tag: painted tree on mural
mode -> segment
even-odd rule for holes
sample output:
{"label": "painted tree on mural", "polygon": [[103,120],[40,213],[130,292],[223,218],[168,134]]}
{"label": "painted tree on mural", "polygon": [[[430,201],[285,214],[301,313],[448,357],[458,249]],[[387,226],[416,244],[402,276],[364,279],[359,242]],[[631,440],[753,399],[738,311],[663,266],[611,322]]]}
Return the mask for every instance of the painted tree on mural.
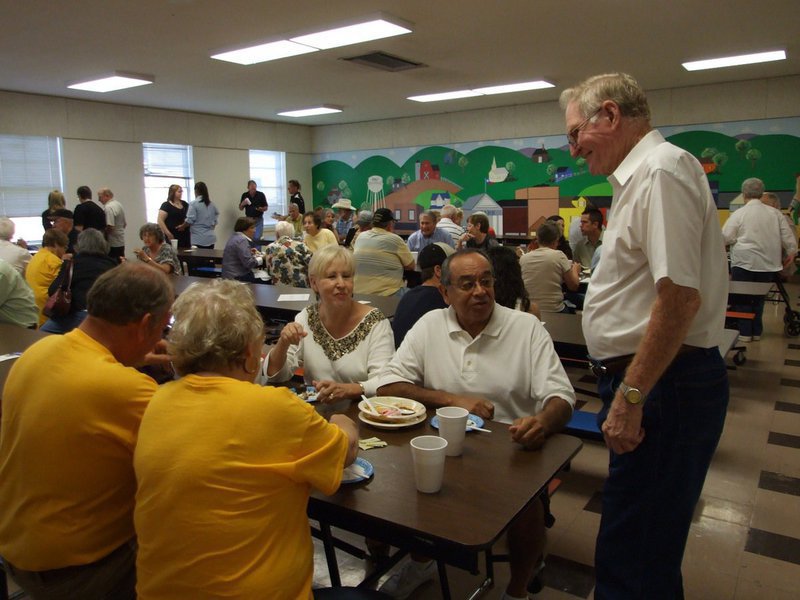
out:
{"label": "painted tree on mural", "polygon": [[752,168],[755,168],[757,163],[762,157],[762,153],[758,150],[754,148],[749,149],[744,157],[749,161]]}
{"label": "painted tree on mural", "polygon": [[462,155],[458,160],[458,166],[462,169],[462,173],[464,172],[466,168],[469,163],[469,160],[466,155]]}
{"label": "painted tree on mural", "polygon": [[575,164],[579,174],[583,174],[585,172],[586,160],[584,157],[579,157],[575,160]]}
{"label": "painted tree on mural", "polygon": [[727,154],[723,152],[718,152],[711,157],[713,162],[716,166],[716,172],[721,174],[721,168],[728,162],[729,158]]}
{"label": "painted tree on mural", "polygon": [[741,154],[745,154],[751,147],[751,143],[747,140],[739,140],[735,145],[736,151]]}
{"label": "painted tree on mural", "polygon": [[546,172],[549,177],[549,181],[554,181],[554,177],[557,170],[557,166],[555,164],[551,163],[549,164],[548,164],[546,168]]}

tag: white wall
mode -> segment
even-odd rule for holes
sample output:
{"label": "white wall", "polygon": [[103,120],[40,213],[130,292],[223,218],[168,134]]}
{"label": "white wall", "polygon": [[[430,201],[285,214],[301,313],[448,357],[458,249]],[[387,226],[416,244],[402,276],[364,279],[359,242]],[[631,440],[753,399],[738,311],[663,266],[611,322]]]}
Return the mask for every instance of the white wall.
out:
{"label": "white wall", "polygon": [[[343,151],[407,147],[564,134],[564,116],[556,101],[479,110],[456,112],[412,118],[393,119],[342,125],[317,126],[312,129],[312,148],[314,154]],[[702,86],[648,91],[653,125],[658,126],[774,118],[800,115],[800,75]]]}
{"label": "white wall", "polygon": [[[310,127],[201,114],[0,91],[0,134],[59,136],[63,139],[64,189],[70,208],[75,204],[75,189],[80,185],[88,185],[95,191],[101,187],[109,187],[124,207],[128,224],[126,231],[126,253],[131,257],[133,248],[139,246],[138,229],[145,221],[145,207],[142,146],[143,141],[193,145],[195,181],[205,181],[221,213],[217,231],[218,244],[223,244],[232,233],[234,220],[243,213],[238,212],[238,201],[249,177],[248,149],[286,151],[287,178],[299,179],[304,190],[311,187],[311,132]],[[37,208],[37,213],[46,208],[46,198],[42,198],[41,209]]]}

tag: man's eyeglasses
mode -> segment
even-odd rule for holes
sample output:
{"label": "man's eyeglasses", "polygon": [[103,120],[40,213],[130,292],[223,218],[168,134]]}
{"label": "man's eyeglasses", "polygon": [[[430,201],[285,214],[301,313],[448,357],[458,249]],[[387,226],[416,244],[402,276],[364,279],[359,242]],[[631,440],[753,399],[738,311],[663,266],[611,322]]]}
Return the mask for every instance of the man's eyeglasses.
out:
{"label": "man's eyeglasses", "polygon": [[581,130],[585,128],[589,123],[594,121],[599,112],[600,112],[601,108],[598,108],[595,112],[569,131],[567,135],[568,144],[573,147],[578,146],[578,136]]}
{"label": "man's eyeglasses", "polygon": [[471,292],[475,289],[476,285],[480,285],[484,289],[489,289],[493,288],[494,282],[494,276],[488,275],[475,280],[476,279],[466,279],[457,281],[454,285],[460,290],[466,292]]}

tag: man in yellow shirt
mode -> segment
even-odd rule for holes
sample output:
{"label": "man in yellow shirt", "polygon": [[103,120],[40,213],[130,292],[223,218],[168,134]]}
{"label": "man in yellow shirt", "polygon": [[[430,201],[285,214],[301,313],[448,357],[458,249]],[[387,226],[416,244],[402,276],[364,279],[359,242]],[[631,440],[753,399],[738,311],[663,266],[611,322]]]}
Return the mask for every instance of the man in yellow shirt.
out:
{"label": "man in yellow shirt", "polygon": [[0,446],[0,551],[10,575],[30,596],[39,599],[70,598],[135,598],[135,541],[133,513],[136,484],[133,467],[133,452],[142,415],[157,386],[154,380],[134,369],[156,346],[169,319],[174,293],[165,274],[139,264],[125,264],[101,275],[88,294],[88,316],[80,327],[63,336],[48,336],[30,347],[12,367],[3,390]]}

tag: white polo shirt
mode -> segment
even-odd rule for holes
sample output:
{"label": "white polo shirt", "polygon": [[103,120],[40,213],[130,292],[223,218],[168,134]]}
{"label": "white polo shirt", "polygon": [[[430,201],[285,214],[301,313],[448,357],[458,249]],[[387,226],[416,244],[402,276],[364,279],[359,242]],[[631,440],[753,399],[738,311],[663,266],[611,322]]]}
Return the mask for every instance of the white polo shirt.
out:
{"label": "white polo shirt", "polygon": [[552,339],[539,320],[531,314],[513,310],[496,304],[489,323],[477,337],[473,338],[459,325],[454,308],[432,310],[425,314],[407,334],[392,360],[385,366],[378,378],[378,387],[392,383],[405,382],[436,390],[488,399],[495,404],[494,419],[508,424],[517,418],[540,413],[550,397],[561,397],[574,407],[576,395],[554,349]]}
{"label": "white polo shirt", "polygon": [[726,245],[731,245],[731,265],[755,272],[777,272],[783,269],[781,251],[783,248],[789,256],[797,252],[797,245],[795,236],[783,214],[778,210],[765,204],[759,199],[751,199],[741,208],[732,213],[722,229]]}
{"label": "white polo shirt", "polygon": [[728,278],[726,258],[717,212],[705,174],[696,159],[689,153],[667,142],[658,131],[653,130],[640,140],[608,179],[613,189],[613,198],[603,242],[603,255],[593,275],[584,304],[583,330],[590,355],[598,359],[606,359],[635,353],[649,323],[652,305],[656,298],[656,282],[667,276],[677,285],[698,289],[701,297],[701,306],[683,343],[704,348],[718,346],[721,340],[727,300]]}

